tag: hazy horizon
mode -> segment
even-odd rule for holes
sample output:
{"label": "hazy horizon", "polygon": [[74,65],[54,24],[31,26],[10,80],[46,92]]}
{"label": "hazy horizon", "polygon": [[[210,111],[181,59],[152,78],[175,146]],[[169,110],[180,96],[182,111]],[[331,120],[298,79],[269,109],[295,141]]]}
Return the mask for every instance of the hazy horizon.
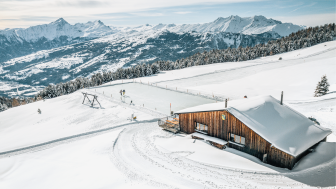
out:
{"label": "hazy horizon", "polygon": [[227,17],[233,15],[237,15],[241,17],[251,17],[256,15],[260,15],[280,21],[284,23],[292,23],[297,25],[312,26],[321,25],[335,22],[335,1],[327,0],[300,0],[296,1],[288,0],[284,1],[254,0],[240,0],[236,1],[228,0],[215,0],[207,1],[203,0],[185,1],[181,2],[175,0],[159,2],[151,0],[138,1],[132,0],[119,1],[95,0],[76,0],[71,2],[60,0],[45,1],[43,0],[28,0],[24,1],[16,0],[4,0],[0,2],[0,29],[11,28],[25,28],[36,25],[47,24],[56,20],[61,17],[71,24],[80,23],[85,23],[89,21],[100,20],[106,25],[111,26],[136,26],[148,24],[152,25],[156,25],[160,23],[167,24],[192,24],[212,22],[219,17]]}

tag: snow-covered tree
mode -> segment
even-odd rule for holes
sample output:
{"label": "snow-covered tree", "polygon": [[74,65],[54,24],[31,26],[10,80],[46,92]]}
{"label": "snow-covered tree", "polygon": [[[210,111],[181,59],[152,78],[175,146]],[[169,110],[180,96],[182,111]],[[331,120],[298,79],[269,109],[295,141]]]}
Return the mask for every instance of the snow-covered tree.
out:
{"label": "snow-covered tree", "polygon": [[317,97],[325,95],[329,90],[329,86],[330,86],[327,79],[326,75],[325,75],[321,77],[321,81],[318,82],[315,92],[315,95],[313,96]]}
{"label": "snow-covered tree", "polygon": [[156,74],[160,72],[159,68],[160,70],[160,68],[158,64],[157,63],[153,63],[151,66],[151,71],[152,69],[153,74]]}

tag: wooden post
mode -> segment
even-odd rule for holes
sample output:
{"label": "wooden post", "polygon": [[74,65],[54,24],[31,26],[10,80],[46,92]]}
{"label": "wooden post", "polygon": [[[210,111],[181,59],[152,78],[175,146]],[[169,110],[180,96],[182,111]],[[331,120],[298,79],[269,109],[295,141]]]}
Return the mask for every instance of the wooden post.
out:
{"label": "wooden post", "polygon": [[87,95],[87,93],[83,93],[84,97],[82,104],[83,104]]}
{"label": "wooden post", "polygon": [[94,97],[91,105],[93,108],[93,104],[95,99]]}
{"label": "wooden post", "polygon": [[225,99],[225,108],[227,108],[227,99]]}
{"label": "wooden post", "polygon": [[283,105],[283,90],[281,93],[281,99],[280,104]]}

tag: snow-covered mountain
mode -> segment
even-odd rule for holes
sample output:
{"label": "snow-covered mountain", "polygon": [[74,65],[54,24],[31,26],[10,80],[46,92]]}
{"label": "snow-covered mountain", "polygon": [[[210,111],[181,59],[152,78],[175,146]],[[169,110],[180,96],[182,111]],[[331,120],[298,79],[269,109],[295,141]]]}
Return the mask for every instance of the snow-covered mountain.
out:
{"label": "snow-covered mountain", "polygon": [[[106,71],[114,71],[120,67],[143,63],[151,63],[160,60],[170,60],[174,61],[206,50],[233,48],[251,46],[261,43],[266,43],[270,40],[275,40],[272,34],[268,33],[253,35],[236,34],[223,32],[215,33],[182,33],[180,34],[167,31],[158,31],[154,32],[136,32],[132,34],[124,35],[118,33],[97,39],[41,51],[0,63],[0,77],[6,89],[12,89],[19,86],[20,91],[25,90],[25,94],[32,92],[34,88],[39,88],[47,85],[53,83],[65,82],[79,76],[85,77],[97,72]],[[2,91],[0,86],[0,95],[9,95],[12,91]]]}
{"label": "snow-covered mountain", "polygon": [[0,63],[17,57],[27,55],[42,50],[46,50],[71,44],[85,41],[117,33],[123,38],[136,33],[142,34],[146,32],[150,35],[159,31],[167,31],[180,34],[189,32],[202,33],[214,33],[218,32],[235,33],[239,33],[249,35],[266,33],[272,33],[275,38],[278,35],[285,36],[304,28],[304,27],[288,23],[284,23],[272,19],[268,19],[263,16],[257,16],[242,18],[238,16],[232,16],[225,18],[221,17],[210,23],[198,24],[185,24],[179,25],[171,24],[145,25],[134,27],[121,27],[107,26],[98,20],[93,22],[70,24],[62,18],[50,23],[31,27],[25,29],[20,28],[0,30]]}
{"label": "snow-covered mountain", "polygon": [[0,30],[0,85],[0,95],[8,95],[12,93],[11,89],[18,87],[24,94],[28,94],[38,88],[42,88],[50,83],[64,82],[79,76],[86,76],[99,71],[113,71],[120,67],[143,63],[151,63],[158,60],[175,60],[187,57],[198,52],[202,52],[206,50],[232,48],[251,46],[277,39],[292,32],[302,29],[302,27],[259,16],[244,18],[236,16],[231,16],[227,18],[219,18],[212,22],[203,24],[187,24],[179,25],[171,24],[145,25],[134,27],[120,27],[106,26],[100,21],[88,22],[83,24],[79,23],[72,25],[61,18],[48,24],[33,26],[26,29],[10,29]]}
{"label": "snow-covered mountain", "polygon": [[74,25],[70,24],[62,18],[60,18],[55,21],[48,24],[39,25],[30,27],[25,29],[23,28],[7,29],[0,31],[0,35],[4,35],[10,41],[14,38],[20,40],[24,40],[28,42],[35,42],[42,38],[46,38],[48,40],[53,40],[62,36],[66,36],[70,38],[86,37],[91,38],[95,38],[118,32],[105,25],[99,20],[92,22],[88,22],[84,24],[82,23],[78,23]]}
{"label": "snow-covered mountain", "polygon": [[277,33],[281,36],[287,36],[292,33],[305,28],[305,27],[292,24],[293,23],[283,23],[280,21],[269,19],[263,16],[259,16],[247,17],[243,18],[238,16],[231,16],[226,18],[220,17],[212,22],[201,24],[185,24],[181,25],[169,24],[160,24],[153,26],[147,24],[142,26],[131,28],[124,28],[124,30],[129,31],[139,31],[137,32],[152,30],[167,30],[171,32],[181,33],[190,32],[196,32],[200,33],[211,32],[223,32],[240,33],[249,35],[254,34],[259,34],[267,32],[273,32]]}

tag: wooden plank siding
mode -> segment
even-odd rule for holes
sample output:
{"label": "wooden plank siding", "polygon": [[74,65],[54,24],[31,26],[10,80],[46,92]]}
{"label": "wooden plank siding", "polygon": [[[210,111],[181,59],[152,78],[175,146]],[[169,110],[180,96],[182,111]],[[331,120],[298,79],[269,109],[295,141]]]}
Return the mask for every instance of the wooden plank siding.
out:
{"label": "wooden plank siding", "polygon": [[[245,152],[258,158],[262,160],[264,154],[267,154],[267,163],[275,166],[284,168],[293,169],[294,164],[297,160],[292,156],[282,151],[271,146],[271,144],[260,136],[247,126],[234,116],[228,112],[224,110],[225,111],[199,112],[195,113],[191,113],[179,114],[179,122],[181,131],[189,134],[195,132],[194,127],[196,122],[207,125],[208,127],[208,135],[211,136],[223,139],[224,140],[229,141],[229,133],[235,134],[245,138],[245,147],[241,147],[235,144],[229,143],[229,147]],[[222,114],[226,115],[226,119],[224,122],[222,119]]]}

